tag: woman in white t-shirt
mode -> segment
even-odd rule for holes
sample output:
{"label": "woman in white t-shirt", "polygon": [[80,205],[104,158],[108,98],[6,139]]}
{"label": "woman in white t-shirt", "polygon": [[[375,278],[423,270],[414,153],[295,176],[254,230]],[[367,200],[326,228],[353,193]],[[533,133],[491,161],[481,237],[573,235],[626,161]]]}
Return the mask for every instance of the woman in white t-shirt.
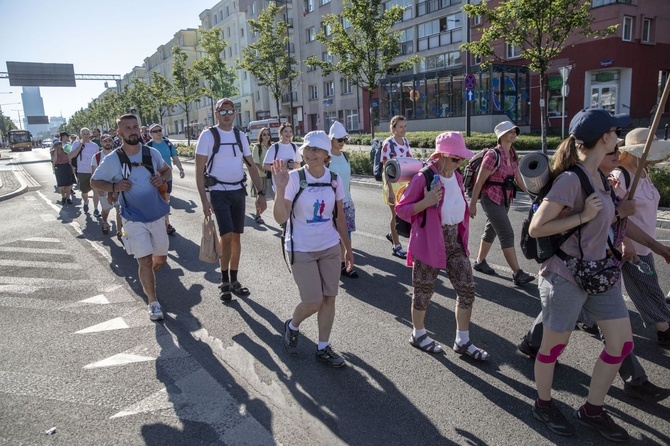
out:
{"label": "woman in white t-shirt", "polygon": [[305,135],[304,144],[299,148],[305,162],[305,167],[289,172],[283,159],[276,159],[271,167],[276,190],[276,199],[272,211],[277,223],[286,224],[285,248],[291,259],[293,277],[299,289],[301,302],[294,310],[292,318],[284,323],[284,345],[289,354],[296,355],[300,323],[317,312],[319,337],[316,354],[317,359],[334,367],[342,367],[346,361],[331,348],[329,340],[335,314],[335,299],[338,290],[340,273],[340,238],[345,245],[346,269],[351,272],[353,265],[353,257],[343,209],[344,188],[342,182],[326,166],[331,154],[331,140],[324,131],[313,131]]}
{"label": "woman in white t-shirt", "polygon": [[[384,141],[381,151],[380,161],[382,165],[391,159],[412,157],[411,149],[408,141],[405,137],[407,126],[406,117],[399,115],[392,118],[390,124],[390,128],[391,136]],[[391,183],[387,181],[387,177],[384,172],[382,176],[383,182],[382,191],[384,204],[389,205],[391,213],[390,226],[390,231],[386,236],[387,240],[392,243],[392,255],[404,259],[406,258],[407,253],[402,247],[400,243],[398,234],[395,227],[396,222],[395,205],[395,195],[401,187],[407,184],[407,182],[401,182]]]}
{"label": "woman in white t-shirt", "polygon": [[285,122],[280,125],[279,132],[280,141],[271,145],[266,154],[263,161],[265,171],[270,172],[273,164],[275,160],[280,159],[284,161],[284,164],[288,170],[291,170],[300,167],[301,158],[296,144],[292,142],[293,134],[292,124]]}

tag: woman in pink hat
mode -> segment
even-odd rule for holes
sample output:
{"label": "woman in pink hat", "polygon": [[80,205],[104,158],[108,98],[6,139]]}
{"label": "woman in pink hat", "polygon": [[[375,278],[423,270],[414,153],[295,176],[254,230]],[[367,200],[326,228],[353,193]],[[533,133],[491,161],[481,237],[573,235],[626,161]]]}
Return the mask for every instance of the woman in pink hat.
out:
{"label": "woman in pink hat", "polygon": [[445,132],[436,137],[436,150],[430,158],[430,164],[414,176],[395,208],[398,216],[412,224],[408,248],[407,265],[413,267],[412,276],[414,290],[411,309],[413,329],[409,344],[423,351],[436,354],[443,351],[441,346],[427,335],[424,323],[427,308],[434,292],[435,284],[440,269],[444,268],[457,294],[455,311],[456,321],[456,337],[453,350],[478,360],[487,360],[488,353],[472,344],[469,334],[469,326],[475,294],[475,288],[468,250],[469,212],[461,176],[457,169],[463,160],[472,157],[473,153],[466,148],[462,134],[458,132]]}
{"label": "woman in pink hat", "polygon": [[508,214],[515,192],[515,183],[525,191],[518,167],[518,158],[512,146],[519,133],[519,128],[508,120],[497,125],[494,130],[496,135],[498,144],[494,150],[489,150],[484,157],[472,194],[470,205],[470,217],[475,218],[477,210],[477,202],[481,196],[481,206],[487,218],[484,233],[481,238],[477,259],[474,265],[474,269],[489,275],[496,275],[495,270],[486,263],[486,258],[497,236],[504,256],[513,273],[512,279],[515,285],[522,285],[533,281],[534,277],[524,272],[519,266],[514,245],[514,232]]}

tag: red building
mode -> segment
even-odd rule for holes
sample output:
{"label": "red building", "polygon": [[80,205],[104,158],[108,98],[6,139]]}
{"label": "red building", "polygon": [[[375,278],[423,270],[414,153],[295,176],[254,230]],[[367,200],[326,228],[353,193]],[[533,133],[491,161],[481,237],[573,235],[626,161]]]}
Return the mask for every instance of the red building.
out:
{"label": "red building", "polygon": [[[667,1],[649,0],[592,0],[593,29],[601,29],[613,25],[619,25],[615,35],[602,39],[576,35],[566,40],[566,47],[554,60],[547,74],[546,103],[550,133],[561,134],[562,103],[560,67],[571,66],[568,82],[569,90],[565,105],[565,125],[567,126],[571,117],[582,108],[605,108],[614,113],[629,113],[637,126],[646,126],[650,124],[670,69],[670,5]],[[530,94],[530,129],[537,132],[540,128],[540,104],[539,76],[532,72]],[[496,54],[505,56],[504,64],[524,65],[518,50],[501,43],[496,47]],[[478,40],[481,27],[485,27],[486,23],[472,26],[472,40]],[[670,121],[670,105],[666,105],[664,112],[664,122]],[[489,2],[495,6],[497,0]]]}

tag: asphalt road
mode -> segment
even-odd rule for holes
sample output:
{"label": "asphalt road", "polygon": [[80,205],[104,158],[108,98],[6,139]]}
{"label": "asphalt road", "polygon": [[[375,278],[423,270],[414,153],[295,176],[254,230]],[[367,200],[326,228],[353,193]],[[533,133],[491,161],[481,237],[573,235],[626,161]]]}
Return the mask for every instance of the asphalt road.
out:
{"label": "asphalt road", "polygon": [[[197,261],[202,215],[194,183],[193,164],[185,163],[187,178],[174,180],[172,223],[178,231],[172,238],[167,266],[158,272],[158,294],[167,318],[157,325],[148,320],[137,275],[137,266],[114,237],[102,235],[97,219],[82,214],[80,207],[55,205],[54,181],[45,149],[17,155],[24,168],[41,187],[0,203],[0,418],[0,444],[151,444],[434,445],[605,444],[601,436],[580,426],[576,438],[564,438],[552,433],[530,416],[534,397],[533,362],[516,351],[516,344],[540,309],[536,284],[515,288],[498,248],[488,258],[500,275],[492,277],[475,273],[478,293],[471,330],[473,341],[492,355],[488,363],[473,362],[453,354],[455,294],[443,274],[427,316],[427,329],[447,350],[444,355],[431,356],[409,347],[411,278],[404,261],[391,256],[385,236],[389,214],[376,188],[354,185],[352,192],[357,211],[357,230],[353,237],[359,279],[342,280],[331,342],[349,363],[342,369],[329,369],[315,360],[316,321],[312,318],[303,323],[298,357],[288,357],[281,344],[282,327],[298,300],[296,287],[282,259],[277,227],[269,211],[263,214],[268,226],[257,227],[251,217],[252,203],[249,199],[239,279],[253,293],[223,306],[217,295],[218,268]],[[625,395],[618,377],[605,402],[615,419],[629,430],[633,444],[670,444],[670,398],[655,404],[632,400]],[[583,332],[575,332],[555,374],[554,397],[567,414],[586,399],[589,375],[602,344]],[[670,388],[670,354],[656,346],[654,329],[644,327],[629,301],[635,334],[636,351],[652,382]],[[472,223],[470,249],[474,257],[483,225],[483,214]],[[509,214],[519,228],[529,202],[521,197]],[[663,289],[670,289],[669,266],[661,265],[659,275]],[[536,274],[538,265],[522,260],[522,268]],[[658,238],[670,242],[670,230],[659,229]]]}

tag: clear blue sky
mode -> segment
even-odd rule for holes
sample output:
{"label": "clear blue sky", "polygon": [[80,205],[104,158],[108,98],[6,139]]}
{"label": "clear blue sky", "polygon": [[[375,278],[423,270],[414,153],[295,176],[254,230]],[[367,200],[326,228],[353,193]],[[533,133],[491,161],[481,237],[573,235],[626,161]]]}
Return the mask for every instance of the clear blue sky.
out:
{"label": "clear blue sky", "polygon": [[[7,72],[6,61],[54,63],[72,63],[76,74],[126,74],[135,66],[141,66],[145,58],[154,53],[159,46],[168,42],[179,29],[196,28],[200,25],[199,14],[217,4],[219,0],[117,0],[112,2],[96,0],[0,0],[0,71]],[[85,106],[104,90],[104,81],[77,81],[77,88],[40,87],[46,114],[68,118],[76,111]],[[9,79],[0,79],[0,102],[4,115],[17,122],[18,114],[14,109],[22,109],[22,104],[13,104],[21,101],[21,87],[9,87]],[[14,94],[3,94],[10,91]]]}

